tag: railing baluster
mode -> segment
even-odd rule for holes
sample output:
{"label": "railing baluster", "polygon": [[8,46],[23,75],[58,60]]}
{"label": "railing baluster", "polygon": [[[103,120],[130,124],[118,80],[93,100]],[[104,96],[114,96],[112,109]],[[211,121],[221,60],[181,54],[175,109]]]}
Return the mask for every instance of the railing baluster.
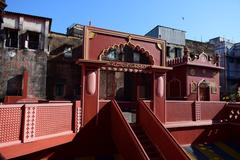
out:
{"label": "railing baluster", "polygon": [[75,101],[74,106],[75,114],[74,118],[75,116],[74,123],[74,133],[75,133],[79,132],[82,125],[82,114],[81,101]]}

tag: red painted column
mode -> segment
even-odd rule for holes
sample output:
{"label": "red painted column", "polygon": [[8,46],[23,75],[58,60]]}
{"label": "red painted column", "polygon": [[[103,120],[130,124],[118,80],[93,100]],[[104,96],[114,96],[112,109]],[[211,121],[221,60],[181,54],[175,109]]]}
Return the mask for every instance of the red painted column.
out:
{"label": "red painted column", "polygon": [[161,122],[165,122],[166,120],[165,108],[166,92],[166,74],[154,73],[154,95],[153,99],[154,111],[155,114]]}
{"label": "red painted column", "polygon": [[28,71],[25,70],[23,74],[22,87],[22,96],[23,98],[27,98],[28,94]]}
{"label": "red painted column", "polygon": [[84,114],[83,123],[85,125],[95,118],[96,118],[98,110],[98,98],[99,94],[98,87],[99,84],[98,79],[99,72],[97,67],[88,66],[84,66],[83,69],[83,104],[83,110]]}

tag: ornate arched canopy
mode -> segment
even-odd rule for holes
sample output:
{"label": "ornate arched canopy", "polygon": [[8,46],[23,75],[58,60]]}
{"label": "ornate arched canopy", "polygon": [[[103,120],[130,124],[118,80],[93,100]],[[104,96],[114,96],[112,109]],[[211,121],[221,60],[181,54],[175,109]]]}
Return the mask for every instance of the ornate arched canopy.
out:
{"label": "ornate arched canopy", "polygon": [[99,59],[101,60],[114,61],[124,62],[133,63],[148,64],[152,65],[154,64],[154,60],[150,53],[143,48],[142,49],[139,45],[135,45],[129,42],[127,43],[118,45],[114,45],[108,48],[103,50],[103,52],[99,55]]}

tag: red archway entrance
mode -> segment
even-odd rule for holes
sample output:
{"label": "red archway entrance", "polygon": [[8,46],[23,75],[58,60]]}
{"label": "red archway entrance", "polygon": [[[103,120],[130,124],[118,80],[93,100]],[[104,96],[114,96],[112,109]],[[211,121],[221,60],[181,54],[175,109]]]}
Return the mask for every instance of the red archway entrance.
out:
{"label": "red archway entrance", "polygon": [[200,83],[199,87],[199,91],[200,101],[209,101],[210,99],[210,88],[208,84],[208,82],[207,84],[204,80],[204,82]]}
{"label": "red archway entrance", "polygon": [[154,63],[152,57],[144,49],[139,47],[140,46],[135,46],[130,43],[125,43],[127,44],[116,45],[106,50],[100,55],[100,59],[105,61],[109,61],[107,66],[101,68],[100,77],[100,99],[115,99],[119,101],[135,101],[139,99],[151,99],[152,95],[152,83],[153,77],[150,70],[146,71],[147,67]]}

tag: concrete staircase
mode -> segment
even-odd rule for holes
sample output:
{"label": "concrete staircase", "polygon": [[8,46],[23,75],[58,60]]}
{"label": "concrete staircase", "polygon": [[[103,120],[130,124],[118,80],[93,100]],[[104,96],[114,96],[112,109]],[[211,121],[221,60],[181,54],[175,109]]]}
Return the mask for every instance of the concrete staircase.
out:
{"label": "concrete staircase", "polygon": [[150,160],[163,160],[163,158],[159,153],[157,149],[150,140],[143,130],[141,126],[135,123],[132,123],[131,126],[133,130],[141,144],[148,156]]}

